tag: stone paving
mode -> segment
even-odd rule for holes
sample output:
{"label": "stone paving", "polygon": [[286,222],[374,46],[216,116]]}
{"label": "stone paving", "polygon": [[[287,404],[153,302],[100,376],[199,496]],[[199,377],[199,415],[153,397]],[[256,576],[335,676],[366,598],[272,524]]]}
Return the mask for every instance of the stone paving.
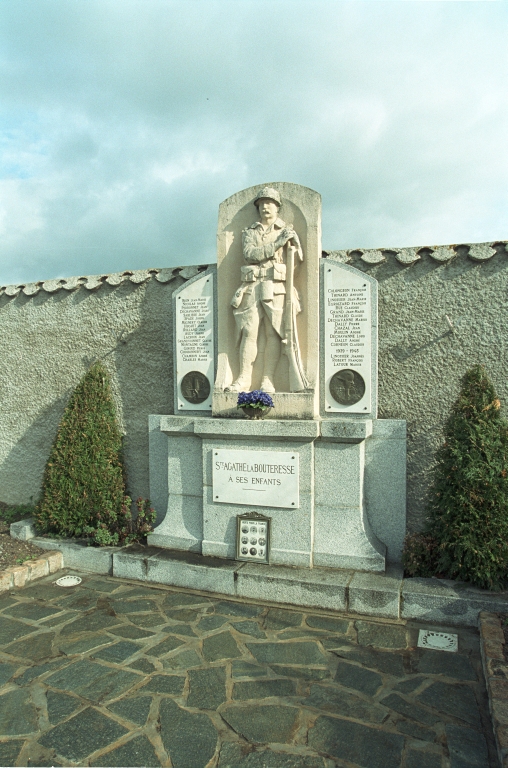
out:
{"label": "stone paving", "polygon": [[478,633],[459,628],[459,654],[415,648],[419,623],[405,625],[234,601],[217,596],[81,573],[83,584],[73,588],[59,588],[53,581],[68,570],[0,596],[0,766],[170,766],[177,768],[484,768],[497,766],[479,654]]}

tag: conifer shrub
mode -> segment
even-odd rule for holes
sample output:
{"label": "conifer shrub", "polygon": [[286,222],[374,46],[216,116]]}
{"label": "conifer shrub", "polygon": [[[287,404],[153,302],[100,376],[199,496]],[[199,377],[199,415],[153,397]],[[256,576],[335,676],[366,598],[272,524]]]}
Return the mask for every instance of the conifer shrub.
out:
{"label": "conifer shrub", "polygon": [[132,521],[130,497],[126,494],[126,477],[122,454],[122,437],[118,426],[108,373],[101,362],[95,362],[85,375],[73,393],[62,417],[43,477],[41,498],[35,509],[36,525],[42,532],[64,537],[87,537],[91,543],[101,546],[129,543],[150,531],[156,516],[148,500],[138,499],[138,517]]}
{"label": "conifer shrub", "polygon": [[[449,578],[464,580],[482,588],[497,589],[504,587],[508,577],[508,424],[500,414],[500,402],[483,366],[477,365],[464,375],[460,393],[445,427],[445,442],[438,451],[434,482],[431,491],[428,523],[425,533],[437,543],[437,557],[433,565],[438,573]],[[430,562],[423,557],[421,561],[423,567]]]}
{"label": "conifer shrub", "polygon": [[420,577],[429,578],[436,575],[438,568],[438,544],[435,538],[431,535],[427,533],[415,533],[409,534],[405,537],[402,557],[402,564],[404,569],[405,575],[412,577],[416,576]]}

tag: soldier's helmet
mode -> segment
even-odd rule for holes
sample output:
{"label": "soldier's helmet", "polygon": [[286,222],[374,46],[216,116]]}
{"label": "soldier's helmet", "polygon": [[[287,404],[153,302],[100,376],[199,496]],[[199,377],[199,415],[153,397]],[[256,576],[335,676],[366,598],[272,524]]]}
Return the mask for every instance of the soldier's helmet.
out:
{"label": "soldier's helmet", "polygon": [[253,201],[257,208],[257,202],[261,199],[266,198],[271,200],[276,203],[280,208],[281,204],[281,199],[280,195],[278,191],[271,187],[266,186],[262,188]]}

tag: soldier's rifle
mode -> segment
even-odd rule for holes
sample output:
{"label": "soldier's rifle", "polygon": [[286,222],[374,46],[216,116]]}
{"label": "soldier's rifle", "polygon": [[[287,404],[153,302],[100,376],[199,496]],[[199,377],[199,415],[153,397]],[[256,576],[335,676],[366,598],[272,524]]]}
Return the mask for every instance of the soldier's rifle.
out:
{"label": "soldier's rifle", "polygon": [[301,360],[296,325],[296,314],[294,304],[294,279],[295,259],[296,253],[301,261],[303,261],[303,255],[300,247],[293,245],[290,239],[286,247],[286,296],[283,327],[284,336],[282,340],[283,348],[283,353],[287,356],[289,365],[289,388],[291,392],[299,392],[308,388],[308,383]]}

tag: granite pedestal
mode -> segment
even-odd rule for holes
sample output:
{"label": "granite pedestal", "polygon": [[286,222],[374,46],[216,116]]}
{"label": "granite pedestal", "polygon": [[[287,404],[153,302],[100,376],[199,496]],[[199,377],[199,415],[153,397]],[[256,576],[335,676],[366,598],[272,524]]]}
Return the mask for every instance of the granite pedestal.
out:
{"label": "granite pedestal", "polygon": [[[161,516],[153,534],[149,535],[149,544],[172,549],[199,552],[204,555],[232,559],[236,549],[236,516],[253,510],[249,505],[216,503],[212,493],[212,456],[214,448],[251,452],[290,451],[299,453],[299,505],[297,509],[257,507],[257,511],[272,518],[270,563],[308,568],[313,566],[383,572],[387,562],[399,563],[405,529],[405,423],[394,420],[280,420],[256,421],[187,416],[155,416],[150,416],[150,498]],[[388,481],[378,471],[371,471],[373,454],[375,467],[391,465]]]}

